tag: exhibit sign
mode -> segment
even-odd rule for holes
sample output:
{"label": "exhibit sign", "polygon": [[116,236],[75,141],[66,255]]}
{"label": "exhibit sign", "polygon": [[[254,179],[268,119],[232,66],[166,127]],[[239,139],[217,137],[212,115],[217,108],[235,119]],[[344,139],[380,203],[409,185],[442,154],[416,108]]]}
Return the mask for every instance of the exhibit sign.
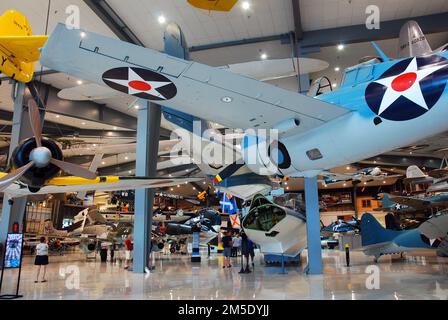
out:
{"label": "exhibit sign", "polygon": [[23,238],[23,234],[17,233],[8,233],[7,237],[5,253],[5,259],[4,268],[20,268],[22,258]]}

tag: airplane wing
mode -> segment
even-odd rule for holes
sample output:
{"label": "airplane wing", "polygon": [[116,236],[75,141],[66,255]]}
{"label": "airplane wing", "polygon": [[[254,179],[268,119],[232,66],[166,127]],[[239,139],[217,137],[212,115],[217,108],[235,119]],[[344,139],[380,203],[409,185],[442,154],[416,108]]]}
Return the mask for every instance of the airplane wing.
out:
{"label": "airplane wing", "polygon": [[393,196],[391,194],[390,199],[393,203],[394,202],[404,205],[411,206],[409,207],[417,208],[421,207],[428,206],[432,203],[431,202],[426,200],[414,198],[414,197]]}
{"label": "airplane wing", "polygon": [[60,23],[53,32],[42,51],[41,63],[48,67],[100,85],[105,84],[118,91],[141,98],[160,102],[165,106],[205,119],[214,121],[230,128],[273,128],[285,121],[294,119],[300,121],[300,125],[288,131],[288,135],[302,133],[317,127],[350,111],[351,110],[294,92],[290,91],[218,68],[180,59],[146,48],[92,33],[68,29]]}
{"label": "airplane wing", "polygon": [[[261,81],[267,81],[285,78],[295,76],[300,72],[300,74],[306,74],[314,72],[318,72],[325,69],[329,66],[328,62],[322,60],[302,57],[291,59],[292,58],[252,61],[228,65],[221,67],[234,73],[255,79]],[[124,94],[110,88],[104,84],[87,83],[73,87],[65,88],[58,92],[58,97],[62,99],[79,101],[92,100],[98,100],[116,97],[123,96]]]}
{"label": "airplane wing", "polygon": [[436,169],[429,172],[428,175],[434,178],[438,179],[443,178],[448,176],[448,169],[444,169],[446,168],[442,169]]}
{"label": "airplane wing", "polygon": [[[143,188],[161,188],[179,184],[199,181],[203,178],[163,178],[141,177],[100,176],[95,179],[91,180],[73,176],[69,176],[65,177],[59,177],[51,179],[46,186],[42,187],[38,192],[32,193],[25,187],[15,183],[8,187],[4,192],[9,198],[13,198],[37,194],[65,193],[72,192],[76,192],[93,190],[98,191],[108,191],[127,190]],[[4,176],[6,174],[1,172],[0,177]]]}

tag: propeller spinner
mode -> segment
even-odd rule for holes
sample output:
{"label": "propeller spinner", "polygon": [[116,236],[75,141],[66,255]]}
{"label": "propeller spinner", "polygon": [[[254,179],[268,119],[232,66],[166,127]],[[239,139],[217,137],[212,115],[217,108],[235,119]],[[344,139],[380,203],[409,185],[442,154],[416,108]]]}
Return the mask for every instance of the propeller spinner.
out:
{"label": "propeller spinner", "polygon": [[[29,100],[28,105],[28,109],[30,118],[30,122],[34,136],[35,145],[28,154],[28,161],[21,159],[27,163],[18,168],[7,175],[0,179],[0,192],[4,191],[9,186],[26,174],[31,170],[39,170],[39,176],[45,175],[46,171],[48,175],[52,176],[55,174],[51,172],[50,166],[54,165],[64,172],[87,179],[96,179],[96,174],[78,165],[70,163],[54,158],[52,152],[48,146],[59,149],[56,145],[50,141],[46,143],[42,144],[42,134],[41,130],[42,126],[38,107],[34,100]],[[32,190],[39,189],[43,185],[35,186],[27,185]],[[18,157],[19,152],[15,152],[13,156]]]}

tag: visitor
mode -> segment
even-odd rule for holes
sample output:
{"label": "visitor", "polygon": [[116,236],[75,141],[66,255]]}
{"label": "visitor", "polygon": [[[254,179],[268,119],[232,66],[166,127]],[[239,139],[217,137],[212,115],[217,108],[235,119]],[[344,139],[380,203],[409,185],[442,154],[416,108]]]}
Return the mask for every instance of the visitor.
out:
{"label": "visitor", "polygon": [[43,267],[43,274],[41,283],[42,282],[47,282],[46,277],[46,267],[49,263],[48,254],[49,248],[47,243],[45,237],[41,237],[40,239],[40,243],[36,245],[36,250],[35,265],[38,266],[37,274],[36,278],[35,283],[39,283],[39,276],[42,265]]}
{"label": "visitor", "polygon": [[235,235],[233,242],[233,246],[235,253],[234,252],[234,257],[238,257],[239,253],[240,255],[242,240],[241,235],[238,233],[236,233],[236,237]]}
{"label": "visitor", "polygon": [[227,231],[226,234],[221,240],[223,247],[223,255],[224,257],[223,268],[230,268],[231,266],[230,262],[231,252],[233,245],[233,243],[230,231]]}
{"label": "visitor", "polygon": [[124,269],[126,270],[129,269],[129,266],[132,259],[132,254],[133,248],[132,237],[130,234],[125,241],[124,243],[125,245],[125,265]]}
{"label": "visitor", "polygon": [[249,266],[249,257],[251,257],[252,265],[254,268],[254,247],[253,242],[249,239],[245,233],[243,233],[241,239],[242,237],[241,246],[241,252],[244,257],[245,257],[246,263],[246,267],[244,271],[245,273],[249,273],[251,272]]}

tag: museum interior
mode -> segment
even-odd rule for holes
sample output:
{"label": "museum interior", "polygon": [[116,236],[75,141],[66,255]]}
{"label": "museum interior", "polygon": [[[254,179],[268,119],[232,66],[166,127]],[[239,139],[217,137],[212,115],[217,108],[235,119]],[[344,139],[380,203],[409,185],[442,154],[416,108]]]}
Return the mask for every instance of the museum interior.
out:
{"label": "museum interior", "polygon": [[43,300],[157,299],[170,300],[321,300],[448,300],[448,108],[448,1],[322,0],[56,0],[1,0],[0,5],[0,253],[1,272],[0,299]]}

